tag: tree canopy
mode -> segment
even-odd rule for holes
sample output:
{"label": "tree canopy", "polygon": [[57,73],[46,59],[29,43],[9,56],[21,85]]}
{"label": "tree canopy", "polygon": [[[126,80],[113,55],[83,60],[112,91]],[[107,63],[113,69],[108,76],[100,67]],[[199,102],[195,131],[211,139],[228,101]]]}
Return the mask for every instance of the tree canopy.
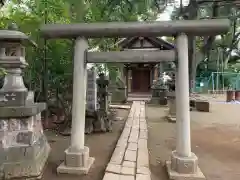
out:
{"label": "tree canopy", "polygon": [[[81,0],[74,0],[0,0],[0,8],[0,28],[6,28],[8,24],[13,22],[17,24],[20,30],[27,34],[38,44],[37,48],[27,47],[27,58],[29,64],[29,68],[26,72],[25,78],[30,88],[41,91],[43,85],[43,78],[48,79],[48,83],[49,89],[58,87],[62,87],[61,83],[66,84],[71,81],[72,69],[72,42],[67,40],[51,40],[46,42],[39,35],[39,28],[41,24],[48,23],[65,23],[107,21],[135,21],[156,20],[160,14],[164,11],[166,7],[185,1],[183,0],[178,1],[170,0]],[[229,68],[236,64],[240,58],[239,47],[237,47],[239,44],[240,27],[239,20],[240,14],[238,2],[233,0],[190,0],[187,6],[176,5],[172,14],[172,19],[181,18],[189,18],[189,14],[195,14],[194,19],[221,18],[223,17],[231,19],[232,25],[231,31],[220,37],[197,37],[196,44],[197,51],[202,53],[199,68],[200,74],[204,71],[206,63],[208,68],[217,71],[216,62],[216,54],[218,54],[220,48],[223,53],[223,57],[225,68]],[[95,49],[104,50],[115,48],[114,45],[118,39],[97,39],[93,40],[89,40],[90,47]],[[106,68],[116,77],[116,64],[106,64]],[[96,65],[100,72],[104,70],[103,65]],[[46,77],[43,73],[47,66],[48,72]]]}

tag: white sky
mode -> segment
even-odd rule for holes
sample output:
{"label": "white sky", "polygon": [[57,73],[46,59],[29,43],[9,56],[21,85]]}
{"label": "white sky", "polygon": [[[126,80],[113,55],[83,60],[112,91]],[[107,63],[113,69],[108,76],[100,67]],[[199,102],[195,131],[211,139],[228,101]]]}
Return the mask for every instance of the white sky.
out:
{"label": "white sky", "polygon": [[[175,3],[168,5],[164,11],[164,12],[159,15],[157,20],[160,21],[166,21],[170,20],[170,18],[171,14],[174,9],[174,7],[178,7],[180,6],[180,2],[182,1],[179,0],[175,0]],[[182,0],[183,6],[187,6],[189,2],[189,0]]]}

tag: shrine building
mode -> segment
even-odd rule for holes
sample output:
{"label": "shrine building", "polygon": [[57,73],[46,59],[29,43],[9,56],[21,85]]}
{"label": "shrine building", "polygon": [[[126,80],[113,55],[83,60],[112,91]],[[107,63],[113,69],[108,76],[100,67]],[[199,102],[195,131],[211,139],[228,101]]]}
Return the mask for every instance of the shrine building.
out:
{"label": "shrine building", "polygon": [[[127,90],[128,94],[133,93],[142,94],[146,94],[151,93],[151,87],[153,82],[159,78],[160,72],[160,71],[164,71],[168,69],[170,69],[170,64],[162,62],[160,63],[130,63],[124,64],[124,75],[126,79],[125,80],[127,86]],[[174,45],[160,38],[152,37],[131,37],[129,38],[125,38],[121,40],[117,43],[118,48],[122,51],[131,51],[146,50],[151,51],[166,50],[170,50],[174,49]]]}

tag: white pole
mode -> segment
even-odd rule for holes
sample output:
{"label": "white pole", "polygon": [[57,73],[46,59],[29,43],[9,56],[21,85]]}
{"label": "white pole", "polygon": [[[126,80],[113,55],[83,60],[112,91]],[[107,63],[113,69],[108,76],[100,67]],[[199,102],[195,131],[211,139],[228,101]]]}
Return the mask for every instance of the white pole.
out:
{"label": "white pole", "polygon": [[223,53],[223,49],[221,49],[221,57],[222,71],[222,78],[223,92],[225,87],[224,82],[224,64]]}
{"label": "white pole", "polygon": [[74,57],[74,63],[73,84],[73,92],[72,113],[72,117],[71,138],[71,151],[78,151],[84,149],[85,127],[85,118],[86,96],[86,86],[87,70],[85,60],[85,52],[88,48],[88,46],[87,41],[83,38],[80,37],[75,40]]}
{"label": "white pole", "polygon": [[219,55],[220,51],[219,53],[219,47],[217,50],[218,55],[217,58],[217,74],[216,79],[217,77],[216,82],[216,88],[218,92],[219,90],[219,63],[220,53]]}
{"label": "white pole", "polygon": [[[179,83],[179,77],[178,66],[176,67],[175,82],[175,87],[176,103],[176,118],[177,128],[183,127],[182,126],[182,122],[180,120],[180,115],[179,113],[181,109],[181,105],[179,97],[180,97],[179,88],[180,90]],[[184,145],[180,142],[182,141],[177,140],[176,145],[176,147],[177,151],[182,149],[182,145]],[[177,133],[176,136],[177,138],[180,137],[182,132],[180,131],[182,130],[177,129]]]}
{"label": "white pole", "polygon": [[177,89],[178,93],[177,94],[178,107],[177,108],[177,146],[176,150],[178,154],[179,155],[185,157],[190,157],[191,155],[191,148],[190,127],[190,122],[189,91],[189,78],[188,67],[189,69],[188,62],[188,39],[187,35],[183,34],[179,34],[177,37],[176,42],[178,54],[178,65],[177,84],[178,88]]}
{"label": "white pole", "polygon": [[215,91],[215,87],[214,76],[214,72],[212,72],[212,89],[214,93]]}

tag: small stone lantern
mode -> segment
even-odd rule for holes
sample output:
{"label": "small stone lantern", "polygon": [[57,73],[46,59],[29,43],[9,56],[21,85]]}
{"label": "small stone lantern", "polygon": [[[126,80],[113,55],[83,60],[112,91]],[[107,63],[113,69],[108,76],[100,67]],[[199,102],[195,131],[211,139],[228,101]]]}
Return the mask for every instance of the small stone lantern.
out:
{"label": "small stone lantern", "polygon": [[158,80],[154,81],[152,87],[151,86],[152,93],[152,97],[150,103],[155,104],[163,105],[167,105],[167,85],[163,83],[163,81],[160,77]]}
{"label": "small stone lantern", "polygon": [[41,121],[41,113],[46,107],[46,103],[34,103],[34,93],[28,91],[24,84],[22,76],[22,70],[28,65],[25,59],[25,50],[24,45],[29,44],[34,44],[25,34],[17,30],[16,25],[12,25],[6,30],[0,30],[0,65],[6,73],[3,85],[0,91],[0,125],[1,157],[0,162],[1,166],[0,173],[0,179],[25,178],[33,178],[41,176],[43,168],[48,157],[50,149],[49,145],[43,131]]}

